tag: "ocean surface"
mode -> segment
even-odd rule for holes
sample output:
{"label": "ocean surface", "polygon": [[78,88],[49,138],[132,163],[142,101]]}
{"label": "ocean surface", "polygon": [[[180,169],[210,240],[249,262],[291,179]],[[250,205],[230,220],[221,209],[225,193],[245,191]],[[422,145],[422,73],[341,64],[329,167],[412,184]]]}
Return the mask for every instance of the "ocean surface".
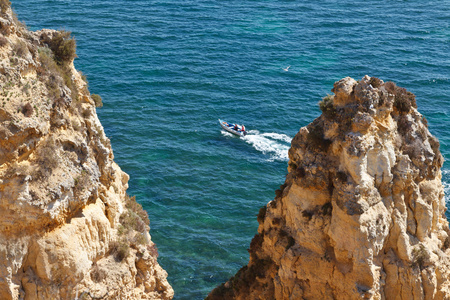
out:
{"label": "ocean surface", "polygon": [[[149,213],[151,221],[151,234],[159,249],[159,262],[169,274],[168,278],[176,293],[175,299],[203,299],[212,288],[225,281],[249,261],[247,249],[257,229],[256,216],[260,207],[275,197],[274,192],[286,179],[289,142],[297,132],[320,114],[317,102],[331,91],[334,82],[346,76],[361,79],[365,74],[392,81],[416,94],[420,112],[428,119],[430,131],[440,139],[443,157],[450,158],[450,81],[450,1],[399,0],[387,1],[278,1],[272,0],[254,1],[95,0],[12,0],[16,14],[33,30],[47,28],[71,30],[77,39],[78,55],[74,65],[88,77],[91,92],[102,95],[104,106],[98,113],[107,135],[111,139],[116,162],[131,176],[129,194],[134,195]],[[220,130],[217,118],[244,124],[251,132],[246,138],[233,137]],[[450,186],[450,162],[444,162],[443,179],[447,191]]]}

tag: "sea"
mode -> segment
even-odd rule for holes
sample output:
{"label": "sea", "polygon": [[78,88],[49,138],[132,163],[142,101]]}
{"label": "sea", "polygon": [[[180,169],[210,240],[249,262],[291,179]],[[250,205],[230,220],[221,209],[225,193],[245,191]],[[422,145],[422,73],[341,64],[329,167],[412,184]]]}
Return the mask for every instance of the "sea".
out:
{"label": "sea", "polygon": [[[259,226],[256,219],[259,208],[274,198],[274,191],[286,180],[289,143],[299,130],[321,114],[317,103],[331,91],[334,82],[347,76],[360,80],[365,74],[397,83],[415,94],[420,112],[428,119],[430,131],[439,138],[443,157],[450,158],[450,1],[407,0],[369,1],[218,0],[10,0],[19,19],[32,30],[46,28],[70,30],[77,40],[76,68],[87,76],[91,93],[102,95],[104,106],[96,110],[113,147],[115,160],[130,177],[128,194],[135,196],[148,212],[151,222],[151,235],[159,250],[159,262],[168,273],[168,279],[175,291],[175,299],[203,299],[212,289],[232,276],[249,261],[248,247]],[[244,124],[250,134],[243,138],[232,136],[219,128],[218,118],[235,123]],[[446,193],[450,192],[450,163],[446,161],[442,170]]]}

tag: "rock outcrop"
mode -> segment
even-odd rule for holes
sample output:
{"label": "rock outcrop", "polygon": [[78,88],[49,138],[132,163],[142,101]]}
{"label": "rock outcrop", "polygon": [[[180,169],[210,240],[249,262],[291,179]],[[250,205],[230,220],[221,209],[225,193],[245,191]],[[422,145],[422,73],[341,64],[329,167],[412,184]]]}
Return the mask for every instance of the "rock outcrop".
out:
{"label": "rock outcrop", "polygon": [[2,0],[0,22],[0,270],[0,299],[172,299],[173,291],[166,278],[168,274],[158,265],[156,248],[150,238],[148,216],[140,205],[126,195],[128,177],[113,160],[113,154],[110,144],[96,115],[95,102],[100,105],[99,99],[88,92],[86,79],[74,68],[75,42],[69,33],[50,30],[30,32],[15,18],[7,0]]}
{"label": "rock outcrop", "polygon": [[445,216],[446,210],[440,170],[443,160],[439,150],[439,141],[428,131],[426,119],[417,111],[415,96],[391,82],[365,76],[358,82],[348,77],[336,82],[331,94],[318,103],[324,114],[307,126],[302,128],[293,140],[289,154],[290,159],[286,181],[276,193],[276,198],[260,210],[258,233],[250,244],[250,261],[234,277],[211,292],[207,299],[450,299],[449,226]]}

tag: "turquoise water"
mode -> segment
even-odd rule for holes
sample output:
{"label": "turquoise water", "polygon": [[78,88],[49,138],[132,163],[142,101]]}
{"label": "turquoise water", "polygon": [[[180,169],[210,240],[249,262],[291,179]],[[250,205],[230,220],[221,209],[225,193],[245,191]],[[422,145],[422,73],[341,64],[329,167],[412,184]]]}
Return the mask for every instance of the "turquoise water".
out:
{"label": "turquoise water", "polygon": [[[450,60],[450,1],[317,1],[310,3],[295,1],[188,1],[98,0],[94,1],[68,0],[12,0],[15,10],[31,29],[50,28],[71,30],[77,38],[78,54],[75,65],[87,75],[92,93],[98,93],[103,97],[104,107],[97,111],[113,146],[115,159],[125,172],[131,175],[129,193],[135,195],[148,211],[151,219],[151,234],[159,249],[159,261],[169,274],[169,280],[176,292],[176,299],[203,299],[213,287],[226,280],[248,261],[247,247],[257,228],[256,215],[260,207],[271,200],[286,174],[289,142],[299,129],[319,115],[317,102],[330,91],[334,82],[346,76],[359,79],[366,74],[394,81],[417,95],[419,109],[428,119],[431,132],[439,137],[443,156],[450,157],[450,135],[446,134],[450,124],[449,90]],[[245,124],[252,133],[243,140],[221,132],[217,118]],[[446,187],[450,184],[450,164],[446,162],[443,170]]]}

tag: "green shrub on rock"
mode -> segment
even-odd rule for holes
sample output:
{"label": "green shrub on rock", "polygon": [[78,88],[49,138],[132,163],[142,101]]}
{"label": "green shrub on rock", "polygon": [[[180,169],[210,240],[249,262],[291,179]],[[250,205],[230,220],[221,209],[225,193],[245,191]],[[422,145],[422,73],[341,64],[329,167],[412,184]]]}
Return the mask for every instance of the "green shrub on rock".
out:
{"label": "green shrub on rock", "polygon": [[391,82],[387,82],[385,85],[386,90],[391,94],[393,94],[395,98],[394,99],[394,107],[401,113],[409,113],[412,107],[413,108],[417,108],[416,100],[414,94],[408,91],[404,88],[398,87],[395,83]]}
{"label": "green shrub on rock", "polygon": [[5,14],[8,8],[11,4],[12,3],[8,0],[0,0],[0,3],[1,13]]}
{"label": "green shrub on rock", "polygon": [[47,43],[54,54],[56,62],[61,65],[70,62],[77,57],[76,52],[76,42],[75,38],[71,36],[71,32],[62,30],[55,33],[51,39],[47,41]]}
{"label": "green shrub on rock", "polygon": [[92,98],[94,102],[96,107],[102,107],[103,105],[101,96],[97,94],[91,94],[91,98]]}
{"label": "green shrub on rock", "polygon": [[18,56],[19,57],[24,57],[28,51],[28,49],[26,43],[20,40],[15,44],[13,46],[13,50],[14,54]]}
{"label": "green shrub on rock", "polygon": [[327,95],[318,103],[321,110],[327,118],[331,118],[335,116],[336,112],[336,108],[333,105],[333,100],[334,96],[332,95]]}
{"label": "green shrub on rock", "polygon": [[140,218],[142,222],[148,226],[150,225],[149,216],[148,218],[148,213],[143,209],[142,205],[137,202],[135,196],[131,197],[130,198],[127,194],[126,197],[126,207],[133,212]]}
{"label": "green shrub on rock", "polygon": [[116,260],[120,262],[127,258],[129,254],[129,246],[128,241],[122,239],[122,240],[110,242],[109,246],[110,250],[110,254],[112,254]]}

